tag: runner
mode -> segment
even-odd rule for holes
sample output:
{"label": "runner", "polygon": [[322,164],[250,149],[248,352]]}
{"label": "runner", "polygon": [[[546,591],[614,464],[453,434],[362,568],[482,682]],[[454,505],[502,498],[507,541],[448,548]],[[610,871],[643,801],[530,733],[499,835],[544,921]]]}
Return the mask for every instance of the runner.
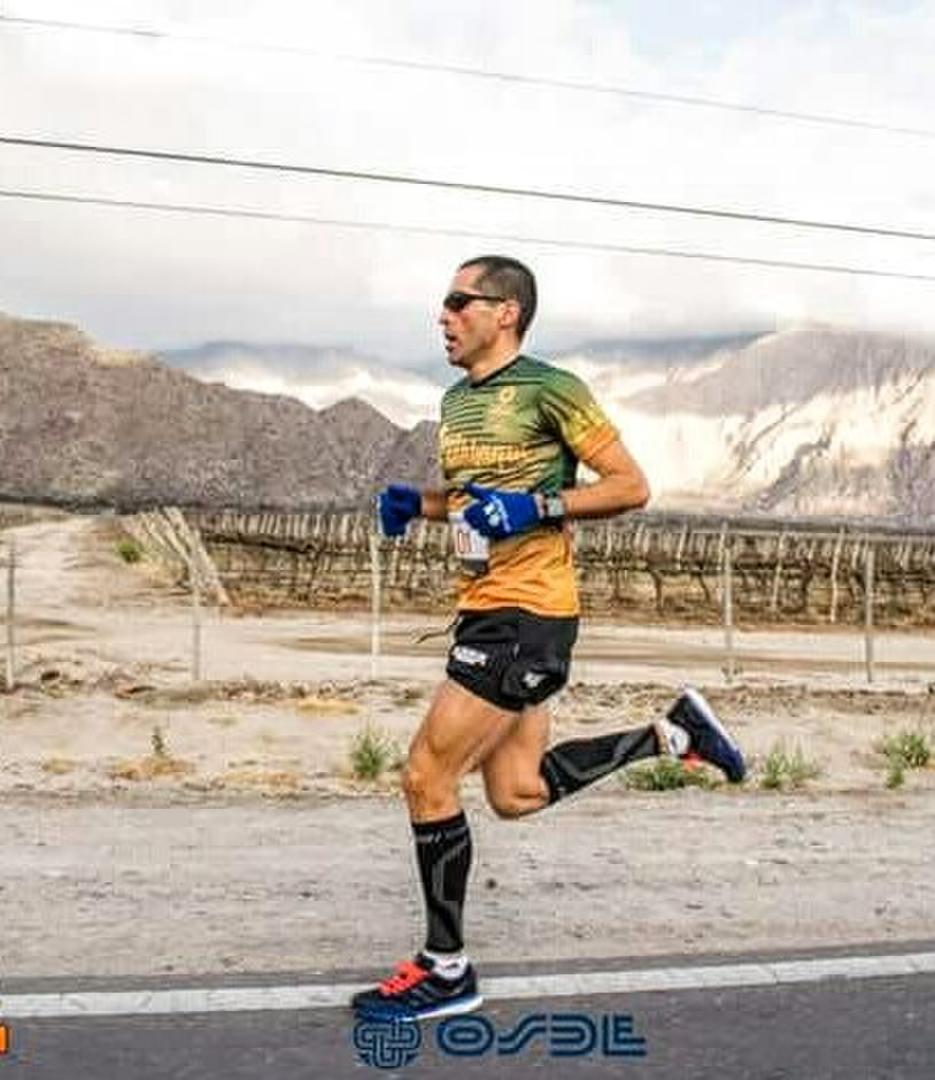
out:
{"label": "runner", "polygon": [[[568,519],[606,517],[647,504],[647,480],[584,383],[573,374],[522,354],[519,348],[537,307],[536,281],[528,268],[510,257],[484,255],[461,264],[444,299],[440,318],[449,362],[466,374],[444,394],[438,443],[445,491],[390,485],[379,497],[380,526],[386,536],[401,536],[415,516],[450,522],[461,563],[457,621],[443,681],[411,743],[403,778],[426,909],[427,933],[424,949],[376,987],[355,996],[351,1004],[360,1016],[418,1019],[471,1011],[482,1003],[475,972],[464,951],[462,916],[472,851],[470,829],[459,800],[459,782],[471,769],[481,769],[488,801],[499,817],[517,818],[542,810],[631,762],[654,755],[696,756],[720,768],[733,783],[744,779],[744,757],[698,690],[687,689],[656,724],[548,746],[549,715],[544,702],[567,682],[579,613]],[[592,485],[575,487],[578,462],[586,464],[598,477]]]}

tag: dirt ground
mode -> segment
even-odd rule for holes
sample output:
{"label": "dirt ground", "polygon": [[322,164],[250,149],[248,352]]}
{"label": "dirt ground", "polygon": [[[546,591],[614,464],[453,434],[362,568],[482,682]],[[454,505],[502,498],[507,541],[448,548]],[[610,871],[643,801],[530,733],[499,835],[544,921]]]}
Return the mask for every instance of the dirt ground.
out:
{"label": "dirt ground", "polygon": [[[129,567],[116,554],[112,526],[105,519],[75,518],[26,525],[0,535],[17,544],[17,687],[0,698],[0,918],[6,928],[2,969],[6,977],[311,970],[390,963],[418,944],[421,914],[405,813],[391,768],[377,781],[356,781],[350,773],[351,741],[369,725],[402,751],[443,671],[445,636],[418,643],[416,635],[445,625],[395,614],[385,619],[379,657],[371,657],[368,617],[305,612],[260,616],[205,610],[200,634],[204,681],[192,683],[193,620],[189,601],[145,562]],[[641,793],[616,776],[576,799],[519,823],[497,821],[485,806],[477,778],[469,778],[464,795],[475,831],[475,860],[467,928],[471,953],[479,959],[539,960],[916,939],[935,936],[935,768],[909,770],[901,787],[889,790],[879,739],[908,729],[935,737],[935,637],[886,633],[876,641],[877,681],[865,686],[862,636],[845,633],[737,633],[738,677],[727,687],[720,631],[585,625],[570,686],[554,704],[554,735],[564,738],[641,723],[661,713],[683,680],[700,685],[740,740],[753,768],[744,786]],[[799,789],[764,789],[767,758],[777,747],[802,754],[819,772]]]}

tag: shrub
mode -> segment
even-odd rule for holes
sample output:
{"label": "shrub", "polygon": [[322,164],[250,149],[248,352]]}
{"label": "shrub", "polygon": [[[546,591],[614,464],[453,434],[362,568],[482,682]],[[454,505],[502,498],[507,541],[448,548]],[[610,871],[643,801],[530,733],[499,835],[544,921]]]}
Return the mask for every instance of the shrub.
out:
{"label": "shrub", "polygon": [[627,771],[623,775],[625,786],[631,790],[646,791],[664,791],[692,787],[710,788],[715,784],[703,770],[687,767],[680,759],[662,756],[654,760],[652,764],[636,767]]}
{"label": "shrub", "polygon": [[905,780],[905,774],[908,769],[917,769],[926,767],[930,763],[932,752],[930,736],[918,729],[903,729],[896,733],[885,737],[876,746],[877,751],[885,757],[887,764],[886,787],[891,790],[901,787]]}
{"label": "shrub", "polygon": [[163,733],[160,727],[157,726],[153,728],[151,739],[152,752],[154,757],[160,759],[165,759],[169,757],[166,741]]}
{"label": "shrub", "polygon": [[888,764],[886,782],[886,788],[892,790],[902,787],[905,780],[905,766],[903,762],[895,758],[890,758]]}
{"label": "shrub", "polygon": [[144,758],[133,760],[123,760],[109,766],[106,773],[113,779],[136,781],[147,781],[162,777],[178,777],[195,772],[195,766],[190,762],[176,758],[169,751],[165,737],[160,726],[155,726],[151,734],[151,741],[152,752]]}
{"label": "shrub", "polygon": [[768,790],[782,790],[786,788],[798,789],[804,786],[807,781],[814,779],[821,775],[822,769],[817,761],[806,757],[801,747],[797,746],[792,753],[788,753],[781,741],[772,747],[763,764],[763,774],[761,780],[761,787]]}
{"label": "shrub", "polygon": [[368,725],[354,737],[350,752],[351,771],[356,779],[373,780],[379,779],[387,769],[399,769],[402,763],[402,755],[398,744],[386,732]]}
{"label": "shrub", "polygon": [[116,543],[116,551],[119,557],[127,564],[133,564],[139,562],[143,556],[143,549],[137,540],[131,537],[124,537]]}
{"label": "shrub", "polygon": [[928,735],[920,730],[903,729],[894,735],[886,736],[878,746],[879,751],[891,762],[898,761],[906,768],[925,768],[931,760],[931,743]]}

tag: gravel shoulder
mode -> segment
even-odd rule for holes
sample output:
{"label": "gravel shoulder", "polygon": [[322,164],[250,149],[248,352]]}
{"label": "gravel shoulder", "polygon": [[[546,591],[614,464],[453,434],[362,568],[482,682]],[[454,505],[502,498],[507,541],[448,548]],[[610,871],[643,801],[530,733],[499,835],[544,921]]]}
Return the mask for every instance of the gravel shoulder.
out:
{"label": "gravel shoulder", "polygon": [[[190,684],[191,617],[187,602],[146,565],[127,567],[117,558],[106,521],[74,518],[19,527],[19,685],[0,697],[0,832],[5,873],[0,882],[0,916],[5,926],[4,973],[7,977],[312,970],[390,963],[418,943],[421,914],[406,818],[392,769],[376,782],[355,781],[349,770],[350,741],[368,724],[404,748],[443,669],[444,637],[417,644],[420,619],[388,619],[379,664],[371,666],[367,618],[314,612],[259,618],[207,612],[203,633],[206,682]],[[744,787],[641,792],[612,777],[593,791],[523,822],[500,822],[485,808],[477,778],[469,777],[464,794],[475,831],[475,860],[467,927],[471,952],[480,959],[542,960],[922,939],[935,931],[935,863],[928,855],[935,818],[935,769],[911,770],[899,790],[887,790],[879,740],[902,730],[935,733],[935,642],[929,636],[887,635],[879,640],[880,683],[871,691],[860,685],[860,637],[844,634],[743,634],[740,682],[724,687],[717,632],[586,626],[572,684],[554,706],[554,735],[564,738],[643,722],[662,711],[683,678],[701,683],[754,762],[753,777]],[[761,785],[767,756],[780,745],[791,755],[797,748],[820,772],[797,790],[767,791]]]}

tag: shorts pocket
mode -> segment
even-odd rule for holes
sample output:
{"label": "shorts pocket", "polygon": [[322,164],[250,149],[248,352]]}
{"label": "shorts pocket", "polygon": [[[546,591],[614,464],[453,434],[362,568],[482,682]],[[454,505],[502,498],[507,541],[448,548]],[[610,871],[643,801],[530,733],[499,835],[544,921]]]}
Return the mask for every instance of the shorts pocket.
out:
{"label": "shorts pocket", "polygon": [[503,675],[501,686],[504,693],[530,704],[539,704],[563,687],[567,681],[570,667],[569,661],[554,654],[540,657],[519,657],[508,666]]}

